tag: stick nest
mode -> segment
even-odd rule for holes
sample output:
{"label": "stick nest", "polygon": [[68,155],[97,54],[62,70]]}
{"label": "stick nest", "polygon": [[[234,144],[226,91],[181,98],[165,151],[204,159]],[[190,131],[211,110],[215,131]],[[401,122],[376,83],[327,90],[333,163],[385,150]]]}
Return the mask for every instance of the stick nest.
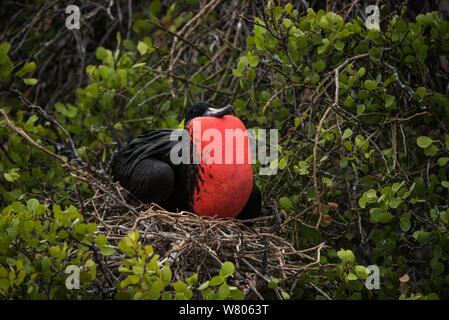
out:
{"label": "stick nest", "polygon": [[[270,275],[284,280],[295,279],[307,269],[319,264],[321,248],[327,247],[323,243],[315,247],[300,251],[296,250],[290,242],[281,237],[286,231],[286,224],[282,223],[276,206],[272,216],[265,216],[243,222],[235,219],[203,218],[189,212],[169,212],[155,204],[149,205],[138,204],[132,207],[136,210],[129,210],[129,206],[125,206],[116,199],[120,194],[120,200],[126,203],[126,191],[116,184],[114,192],[109,187],[98,188],[94,197],[83,201],[83,212],[88,221],[98,223],[98,233],[106,235],[109,244],[116,248],[117,253],[106,258],[105,266],[117,283],[126,276],[117,271],[125,255],[118,249],[118,243],[131,232],[136,231],[140,234],[140,240],[143,245],[151,245],[155,251],[162,259],[166,258],[176,280],[181,281],[198,272],[198,283],[202,283],[216,275],[225,261],[232,261],[235,266],[234,276],[227,282],[242,289],[247,298],[263,298],[258,291],[270,281]],[[279,289],[273,292],[280,298]],[[249,221],[252,225],[248,226]]]}

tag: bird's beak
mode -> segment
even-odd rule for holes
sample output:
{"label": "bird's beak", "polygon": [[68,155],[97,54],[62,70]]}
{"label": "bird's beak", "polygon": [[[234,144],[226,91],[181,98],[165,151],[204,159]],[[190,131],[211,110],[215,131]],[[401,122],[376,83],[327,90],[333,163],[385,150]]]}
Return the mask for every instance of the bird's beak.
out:
{"label": "bird's beak", "polygon": [[234,115],[235,117],[235,110],[233,106],[232,105],[228,105],[226,106],[218,109],[214,108],[209,108],[203,116],[215,117],[220,118],[224,116],[225,115]]}

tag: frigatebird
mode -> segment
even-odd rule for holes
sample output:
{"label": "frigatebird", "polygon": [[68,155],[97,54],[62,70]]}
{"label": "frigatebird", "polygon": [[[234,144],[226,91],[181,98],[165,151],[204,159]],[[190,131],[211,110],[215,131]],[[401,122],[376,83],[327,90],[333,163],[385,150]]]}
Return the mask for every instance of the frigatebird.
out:
{"label": "frigatebird", "polygon": [[[254,180],[250,158],[248,137],[245,126],[235,115],[235,109],[230,105],[220,108],[213,108],[209,103],[200,102],[187,109],[184,121],[185,135],[174,135],[175,129],[161,129],[144,132],[130,142],[117,153],[112,163],[112,172],[115,181],[117,181],[136,198],[146,203],[156,203],[168,210],[190,211],[200,216],[216,216],[226,218],[251,219],[259,216],[261,208],[261,194]],[[230,130],[239,133],[243,133],[243,149],[237,151],[239,136],[231,137],[231,141],[225,141]],[[175,155],[187,161],[173,161]],[[241,162],[242,151],[243,156],[247,155],[246,161]],[[182,152],[189,153],[187,157],[182,157]]]}

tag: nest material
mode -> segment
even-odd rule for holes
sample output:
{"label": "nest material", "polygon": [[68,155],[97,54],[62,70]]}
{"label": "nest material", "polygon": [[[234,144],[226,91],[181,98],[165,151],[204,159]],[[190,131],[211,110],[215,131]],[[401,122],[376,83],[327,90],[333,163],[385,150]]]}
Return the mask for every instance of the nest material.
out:
{"label": "nest material", "polygon": [[[117,195],[121,195],[121,201],[125,202],[123,195],[126,191],[115,185],[116,192],[110,192],[105,188],[98,188],[95,196],[83,202],[83,213],[89,222],[97,222],[98,232],[107,236],[109,244],[116,247],[117,254],[107,257],[105,269],[110,272],[116,283],[124,277],[117,271],[125,254],[120,254],[117,245],[127,235],[133,231],[139,232],[142,245],[151,245],[156,253],[162,258],[167,258],[176,280],[181,281],[199,271],[198,283],[202,283],[216,275],[225,261],[234,262],[236,272],[229,282],[241,288],[247,297],[262,298],[256,287],[266,286],[271,275],[284,280],[294,279],[306,270],[319,264],[321,248],[326,247],[324,243],[312,248],[300,251],[296,250],[291,243],[279,236],[285,231],[286,225],[281,223],[278,211],[274,208],[274,215],[243,221],[233,219],[203,218],[189,212],[169,212],[154,204],[134,206],[135,210],[130,210],[117,200]],[[279,289],[274,291],[280,299]],[[247,226],[250,221],[252,226]]]}

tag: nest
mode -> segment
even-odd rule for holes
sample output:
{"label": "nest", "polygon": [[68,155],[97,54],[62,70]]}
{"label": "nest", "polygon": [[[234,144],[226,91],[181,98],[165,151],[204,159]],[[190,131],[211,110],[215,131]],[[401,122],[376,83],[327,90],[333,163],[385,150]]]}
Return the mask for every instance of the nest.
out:
{"label": "nest", "polygon": [[[181,281],[198,272],[198,284],[202,283],[216,275],[225,261],[233,262],[235,266],[235,273],[227,282],[242,289],[247,299],[264,299],[259,292],[261,288],[266,288],[271,276],[284,280],[296,280],[307,268],[318,267],[321,249],[327,246],[323,243],[313,248],[297,251],[292,244],[281,236],[286,230],[286,224],[282,222],[277,207],[273,208],[273,215],[243,221],[235,219],[203,218],[189,212],[169,212],[155,204],[149,205],[131,205],[124,189],[116,185],[111,188],[96,185],[96,195],[82,202],[83,213],[87,220],[98,224],[98,233],[106,236],[110,245],[116,249],[116,254],[107,257],[102,268],[103,273],[109,272],[113,280],[109,283],[117,283],[127,276],[117,271],[125,255],[118,249],[118,243],[131,232],[136,231],[140,234],[140,240],[143,245],[151,245],[155,253],[166,259],[172,271],[176,281]],[[271,293],[281,298],[279,289],[270,289]]]}

